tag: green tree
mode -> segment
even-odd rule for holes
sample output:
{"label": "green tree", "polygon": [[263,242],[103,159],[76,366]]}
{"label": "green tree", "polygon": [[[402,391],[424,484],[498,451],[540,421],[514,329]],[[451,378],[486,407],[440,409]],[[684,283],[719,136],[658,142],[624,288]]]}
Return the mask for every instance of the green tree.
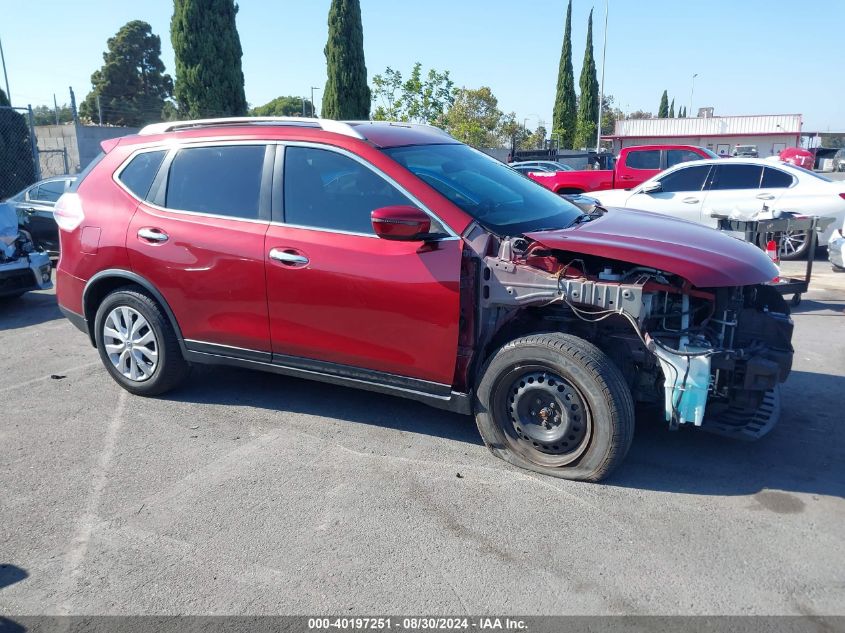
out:
{"label": "green tree", "polygon": [[638,110],[627,114],[625,118],[632,119],[650,119],[655,118],[653,113],[641,110]]}
{"label": "green tree", "polygon": [[657,118],[667,118],[669,113],[669,107],[668,94],[665,89],[662,94],[658,111]]}
{"label": "green tree", "polygon": [[618,108],[614,106],[614,97],[611,95],[604,95],[602,101],[602,124],[601,131],[602,135],[609,135],[614,133],[616,121],[625,118],[624,113]]}
{"label": "green tree", "polygon": [[498,146],[500,141],[499,135],[502,118],[502,113],[498,108],[498,101],[488,86],[483,86],[478,89],[461,88],[456,91],[454,103],[445,116],[446,129],[454,138],[474,147],[491,147]]}
{"label": "green tree", "polygon": [[671,102],[668,114],[669,118],[675,118],[675,102],[674,97],[671,101]]}
{"label": "green tree", "polygon": [[589,15],[586,46],[579,84],[580,90],[576,134],[574,144],[575,148],[590,147],[595,143],[599,104],[598,85],[595,62],[593,54],[592,23],[592,9]]}
{"label": "green tree", "polygon": [[35,164],[33,158],[28,125],[26,118],[11,108],[9,100],[4,91],[0,88],[0,201],[16,193],[34,182],[36,178]]}
{"label": "green tree", "polygon": [[405,121],[434,124],[440,121],[445,113],[454,102],[454,85],[449,75],[449,71],[439,72],[431,68],[423,79],[422,64],[417,62],[414,66],[408,79],[403,82],[401,73],[388,67],[383,74],[374,76],[372,95],[377,104],[373,116],[373,120],[384,120]]}
{"label": "green tree", "polygon": [[572,4],[570,0],[568,4],[565,22],[565,27],[559,67],[556,96],[553,113],[552,130],[558,138],[561,147],[568,148],[573,147],[577,122],[576,96],[572,60],[571,33],[571,20]]}
{"label": "green tree", "polygon": [[[312,116],[312,112],[315,112],[313,105],[310,100],[295,96],[280,96],[263,105],[253,108],[250,112],[250,116]],[[303,110],[303,102],[304,104],[304,113]]]}
{"label": "green tree", "polygon": [[187,118],[198,118],[220,116],[241,116],[247,113],[242,66],[242,49],[236,25],[237,6],[233,0],[174,0],[174,11],[171,22],[171,39],[175,55],[176,70],[175,96],[180,116]]}
{"label": "green tree", "polygon": [[[165,68],[161,58],[161,42],[148,23],[134,19],[121,27],[114,37],[107,39],[107,50],[103,53],[104,65],[91,75],[92,89],[80,105],[80,116],[99,123],[101,113],[103,124],[137,127],[152,121],[160,121],[165,103],[172,96],[173,86],[171,77],[164,73]],[[99,108],[97,101],[99,95]]]}
{"label": "green tree", "polygon": [[[56,125],[56,108],[45,105],[33,107],[33,113],[34,125],[38,126],[43,125]],[[58,107],[58,120],[59,124],[70,122],[74,119],[69,105],[64,104]]]}
{"label": "green tree", "polygon": [[324,51],[327,62],[327,79],[323,93],[322,116],[331,119],[370,119],[371,92],[367,82],[367,73],[363,45],[363,32],[359,0],[332,0],[328,18],[328,39]]}

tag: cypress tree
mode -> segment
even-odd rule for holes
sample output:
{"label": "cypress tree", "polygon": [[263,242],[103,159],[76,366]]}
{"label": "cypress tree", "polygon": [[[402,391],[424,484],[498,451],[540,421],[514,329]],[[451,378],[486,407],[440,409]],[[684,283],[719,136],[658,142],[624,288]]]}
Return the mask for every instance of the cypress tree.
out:
{"label": "cypress tree", "polygon": [[669,114],[669,107],[668,94],[665,89],[662,94],[658,111],[657,118],[667,118]]}
{"label": "cypress tree", "polygon": [[674,98],[673,98],[670,105],[669,112],[668,114],[669,118],[675,118],[675,102]]}
{"label": "cypress tree", "polygon": [[328,18],[328,39],[324,51],[327,62],[327,79],[323,94],[321,117],[333,119],[369,119],[370,115],[371,93],[368,84],[363,45],[363,32],[359,0],[332,0]]}
{"label": "cypress tree", "polygon": [[579,104],[575,143],[575,148],[588,147],[595,142],[597,121],[599,108],[598,95],[598,85],[595,62],[593,54],[592,27],[592,9],[589,15],[586,47],[579,84],[580,88],[580,100]]}
{"label": "cypress tree", "polygon": [[558,136],[561,147],[568,148],[573,147],[577,120],[576,96],[572,60],[571,33],[571,20],[572,4],[570,0],[567,8],[564,37],[559,65],[559,70],[556,96],[553,113],[553,132]]}
{"label": "cypress tree", "polygon": [[222,116],[244,116],[247,112],[242,65],[242,49],[236,25],[237,6],[233,0],[174,0],[174,11],[171,23],[171,39],[175,55],[175,70],[176,80],[174,94],[178,107],[180,117],[191,118]]}

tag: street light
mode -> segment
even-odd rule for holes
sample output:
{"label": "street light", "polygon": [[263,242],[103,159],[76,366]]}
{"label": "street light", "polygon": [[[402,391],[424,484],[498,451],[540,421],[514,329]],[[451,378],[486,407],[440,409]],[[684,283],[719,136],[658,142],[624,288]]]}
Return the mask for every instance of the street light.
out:
{"label": "street light", "polygon": [[321,88],[317,87],[313,87],[312,85],[311,90],[311,95],[312,117],[316,118],[314,102],[314,90],[318,90]]}
{"label": "street light", "polygon": [[698,73],[694,73],[692,76],[691,86],[690,99],[690,104],[689,108],[691,112],[693,108],[693,101],[694,87],[695,79],[698,75]]}

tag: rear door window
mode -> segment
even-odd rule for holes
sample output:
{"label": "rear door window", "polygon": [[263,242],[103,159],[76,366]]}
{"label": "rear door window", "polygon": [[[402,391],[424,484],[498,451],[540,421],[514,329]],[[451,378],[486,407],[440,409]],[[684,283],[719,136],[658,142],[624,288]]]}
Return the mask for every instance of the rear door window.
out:
{"label": "rear door window", "polygon": [[660,181],[662,187],[660,191],[669,193],[678,192],[688,192],[701,191],[703,187],[710,169],[710,165],[700,165],[681,168],[661,178]]}
{"label": "rear door window", "polygon": [[628,153],[626,162],[626,166],[631,169],[652,170],[660,170],[660,150],[639,150]]}
{"label": "rear door window", "polygon": [[66,184],[66,179],[51,181],[44,182],[30,191],[29,199],[33,201],[49,203],[55,203],[61,195],[65,192]]}
{"label": "rear door window", "polygon": [[166,190],[165,206],[170,209],[205,213],[247,219],[259,219],[262,174],[265,156],[265,145],[232,145],[228,146],[181,148],[171,163]]}
{"label": "rear door window", "polygon": [[133,194],[142,199],[146,199],[152,184],[166,154],[165,150],[143,152],[134,157],[119,174],[118,178]]}
{"label": "rear door window", "polygon": [[762,173],[762,165],[747,165],[739,164],[737,165],[718,165],[711,189],[714,190],[739,190],[758,189],[760,185]]}

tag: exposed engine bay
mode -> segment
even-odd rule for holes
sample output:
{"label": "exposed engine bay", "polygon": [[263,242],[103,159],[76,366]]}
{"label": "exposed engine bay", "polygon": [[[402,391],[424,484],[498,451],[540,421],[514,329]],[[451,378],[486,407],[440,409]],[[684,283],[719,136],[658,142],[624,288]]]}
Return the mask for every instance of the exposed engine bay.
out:
{"label": "exposed engine bay", "polygon": [[791,341],[793,326],[786,302],[774,288],[765,284],[701,288],[670,272],[590,254],[553,249],[529,237],[485,238],[479,233],[476,243],[479,255],[479,311],[475,325],[477,339],[482,345],[493,346],[514,331],[562,331],[584,338],[602,349],[623,372],[635,401],[660,406],[671,428],[689,424],[722,434],[754,440],[769,431],[779,419],[779,386],[791,371],[793,352]]}

